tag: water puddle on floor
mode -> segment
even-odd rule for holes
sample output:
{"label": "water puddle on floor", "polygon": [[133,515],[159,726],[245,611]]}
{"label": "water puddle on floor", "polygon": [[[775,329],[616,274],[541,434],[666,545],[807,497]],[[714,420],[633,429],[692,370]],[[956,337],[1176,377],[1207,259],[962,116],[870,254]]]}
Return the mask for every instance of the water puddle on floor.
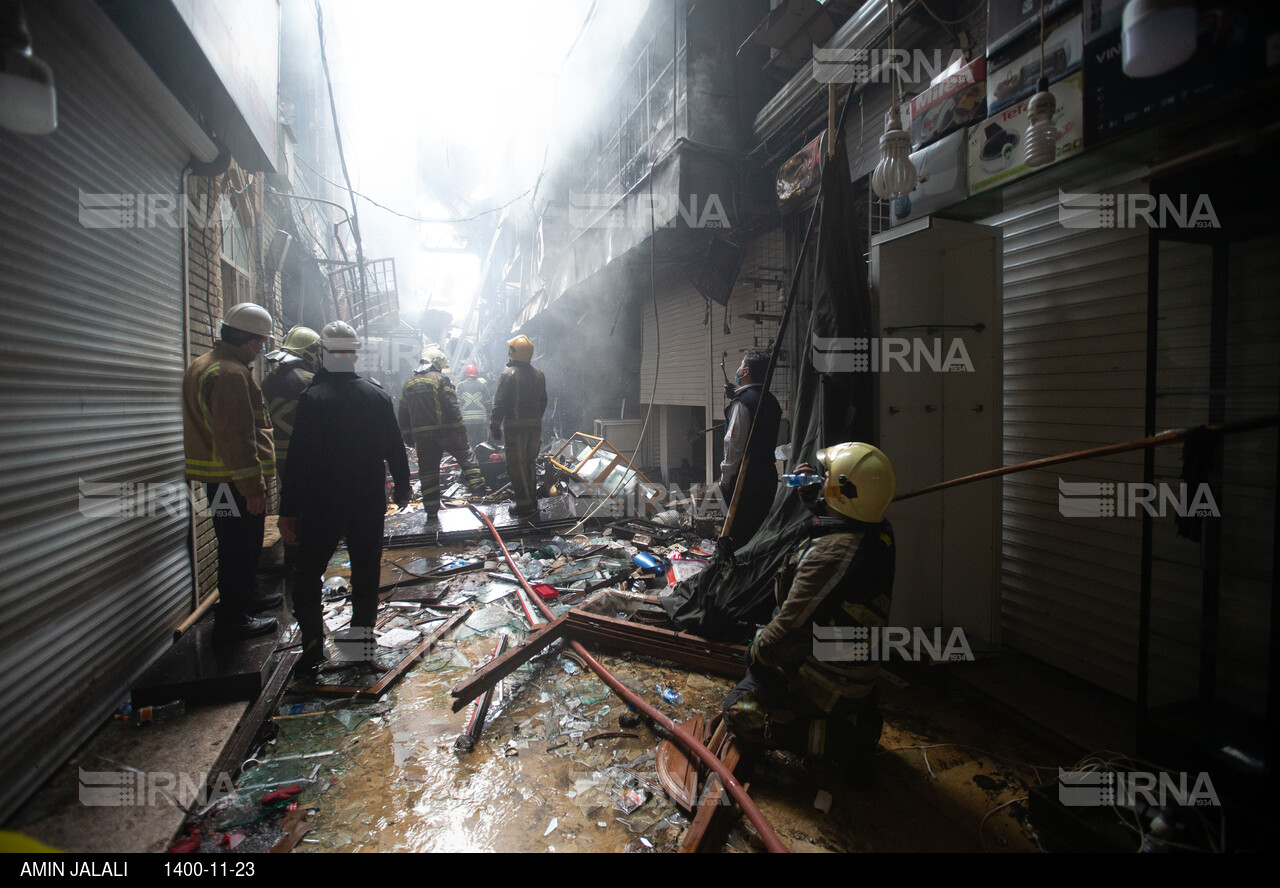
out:
{"label": "water puddle on floor", "polygon": [[[503,698],[494,702],[479,742],[467,753],[454,748],[471,714],[470,706],[453,714],[449,690],[492,657],[498,632],[509,633],[514,645],[525,636],[507,620],[477,620],[481,633],[464,626],[427,653],[378,704],[355,705],[330,700],[328,710],[276,720],[281,733],[263,759],[333,751],[334,755],[302,760],[318,771],[297,801],[313,810],[311,831],[295,851],[473,851],[524,852],[544,850],[605,852],[675,850],[687,820],[661,791],[654,764],[658,736],[644,723],[622,729],[618,720],[628,707],[590,672],[555,652],[526,665],[503,681]],[[619,679],[676,720],[715,712],[732,682],[688,672],[667,664],[607,657],[603,660]],[[656,686],[672,687],[684,699],[676,706],[661,700]],[[635,736],[593,737],[617,731]]]}

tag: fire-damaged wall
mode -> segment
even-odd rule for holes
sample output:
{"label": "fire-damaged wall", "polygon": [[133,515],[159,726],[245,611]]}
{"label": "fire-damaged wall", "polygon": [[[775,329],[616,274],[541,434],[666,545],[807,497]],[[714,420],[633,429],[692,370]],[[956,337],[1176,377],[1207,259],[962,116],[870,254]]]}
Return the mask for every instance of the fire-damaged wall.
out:
{"label": "fire-damaged wall", "polygon": [[[715,480],[722,455],[724,409],[722,361],[730,381],[748,348],[770,349],[778,334],[789,278],[787,251],[783,230],[778,228],[752,238],[743,249],[744,260],[726,305],[719,305],[704,298],[689,281],[679,278],[658,291],[655,298],[640,298],[642,333],[640,399],[671,407],[698,408],[706,421],[702,428],[720,425],[706,432],[693,428],[682,445],[675,432],[693,416],[680,410],[671,414],[664,468],[678,468],[685,461],[707,467],[706,481]],[[792,349],[783,347],[770,389],[784,409],[780,440],[788,439],[793,361]]]}

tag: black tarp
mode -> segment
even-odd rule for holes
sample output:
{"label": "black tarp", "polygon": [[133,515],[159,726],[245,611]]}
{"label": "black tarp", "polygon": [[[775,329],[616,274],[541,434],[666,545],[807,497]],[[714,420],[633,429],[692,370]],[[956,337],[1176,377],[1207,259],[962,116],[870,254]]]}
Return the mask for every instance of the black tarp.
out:
{"label": "black tarp", "polygon": [[[709,567],[662,599],[667,613],[680,627],[711,639],[739,640],[751,635],[756,625],[769,621],[774,605],[773,578],[803,537],[805,519],[811,517],[794,489],[781,487],[770,515],[749,543],[731,556],[723,551]],[[873,335],[864,248],[855,222],[853,197],[843,137],[824,171],[819,211],[814,289],[805,342],[810,344],[814,338],[869,337]],[[872,441],[873,378],[870,372],[820,373],[813,365],[810,348],[804,349],[792,415],[791,466],[806,461],[816,466],[815,454],[820,448],[847,441]]]}

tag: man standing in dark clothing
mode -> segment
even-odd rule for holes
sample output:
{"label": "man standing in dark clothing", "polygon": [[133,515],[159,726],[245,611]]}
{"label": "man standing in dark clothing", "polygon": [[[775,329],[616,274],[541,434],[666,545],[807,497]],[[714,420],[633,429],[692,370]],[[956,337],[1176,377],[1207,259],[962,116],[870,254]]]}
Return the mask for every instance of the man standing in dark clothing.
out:
{"label": "man standing in dark clothing", "polygon": [[[854,785],[865,785],[872,777],[882,721],[873,687],[880,665],[871,648],[870,630],[885,627],[889,616],[896,561],[893,529],[882,515],[895,494],[896,476],[886,456],[872,445],[855,442],[830,447],[817,455],[827,472],[819,492],[823,517],[807,521],[799,559],[778,581],[778,607],[771,622],[757,633],[748,651],[748,674],[730,693],[721,707],[733,736],[756,747],[782,748],[838,761]],[[797,472],[813,471],[805,464]]]}
{"label": "man standing in dark clothing", "polygon": [[[749,349],[736,373],[737,385],[725,410],[727,424],[724,442],[724,459],[721,465],[720,487],[726,503],[730,505],[739,482],[743,485],[729,535],[737,546],[745,545],[762,525],[772,506],[778,483],[774,454],[781,423],[781,409],[777,399],[770,393],[762,398],[763,384],[770,358],[769,352],[763,349]],[[744,456],[749,456],[745,473],[741,472]]]}
{"label": "man standing in dark clothing", "polygon": [[509,361],[499,380],[490,421],[490,433],[494,440],[502,441],[505,426],[507,471],[512,483],[515,502],[515,517],[521,520],[533,518],[538,514],[536,482],[536,461],[540,448],[542,418],[548,402],[545,377],[541,371],[531,365],[534,349],[532,341],[522,334],[508,341]]}
{"label": "man standing in dark clothing", "polygon": [[316,670],[323,663],[324,628],[322,612],[322,576],[341,539],[345,538],[350,557],[353,613],[349,638],[363,639],[367,658],[371,660],[377,608],[386,496],[386,470],[391,468],[396,505],[407,505],[410,495],[408,463],[391,399],[380,387],[354,373],[359,341],[354,330],[343,322],[333,322],[322,330],[323,367],[300,399],[283,488],[279,526],[283,538],[300,542],[294,590],[294,610],[302,633],[303,655],[297,666],[304,671]]}
{"label": "man standing in dark clothing", "polygon": [[447,452],[456,459],[464,482],[473,496],[482,496],[490,492],[468,442],[455,388],[446,373],[450,370],[446,356],[439,348],[429,347],[421,354],[421,365],[403,387],[399,407],[399,426],[405,443],[415,446],[418,462],[418,472],[424,509],[429,521],[435,518],[440,507],[440,464],[443,454]]}

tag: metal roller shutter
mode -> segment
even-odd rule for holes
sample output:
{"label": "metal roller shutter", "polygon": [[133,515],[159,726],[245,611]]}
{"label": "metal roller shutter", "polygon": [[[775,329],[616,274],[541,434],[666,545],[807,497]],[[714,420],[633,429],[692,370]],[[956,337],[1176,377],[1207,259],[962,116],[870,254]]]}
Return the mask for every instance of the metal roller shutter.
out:
{"label": "metal roller shutter", "polygon": [[[0,815],[6,815],[82,742],[120,700],[132,679],[165,645],[178,618],[190,608],[189,508],[182,497],[168,507],[147,497],[147,493],[176,493],[183,481],[181,390],[183,359],[181,230],[144,214],[121,215],[118,228],[89,228],[80,222],[81,194],[176,195],[187,152],[123,88],[104,60],[71,37],[64,20],[43,4],[26,4],[35,47],[56,73],[59,127],[53,135],[36,138],[0,132],[0,273],[5,321],[0,360],[0,520],[4,543],[0,556],[0,659],[2,672],[0,745],[7,750],[0,790]],[[82,481],[127,484],[116,501],[109,490],[82,489]],[[120,517],[89,517],[120,504]]]}
{"label": "metal roller shutter", "polygon": [[707,373],[705,364],[707,328],[704,324],[707,301],[689,282],[679,281],[659,291],[656,298],[658,323],[654,321],[654,299],[646,294],[641,296],[643,333],[640,387],[640,401],[649,404],[654,392],[655,370],[658,377],[657,392],[661,392],[661,403],[675,405],[702,406],[706,398]]}
{"label": "metal roller shutter", "polygon": [[[1148,240],[1146,229],[1067,229],[1059,221],[1057,189],[1045,197],[1042,190],[1016,208],[980,222],[1003,227],[1004,464],[1010,464],[1144,436]],[[1003,481],[1002,638],[1006,644],[1132,700],[1136,697],[1142,526],[1141,520],[1066,517],[1060,512],[1059,482],[1142,482],[1142,454],[1137,452],[1010,475]],[[1062,186],[1068,192],[1147,192],[1140,170],[1115,174],[1095,173],[1089,180]],[[1005,196],[1005,206],[1020,203],[1012,188]]]}

